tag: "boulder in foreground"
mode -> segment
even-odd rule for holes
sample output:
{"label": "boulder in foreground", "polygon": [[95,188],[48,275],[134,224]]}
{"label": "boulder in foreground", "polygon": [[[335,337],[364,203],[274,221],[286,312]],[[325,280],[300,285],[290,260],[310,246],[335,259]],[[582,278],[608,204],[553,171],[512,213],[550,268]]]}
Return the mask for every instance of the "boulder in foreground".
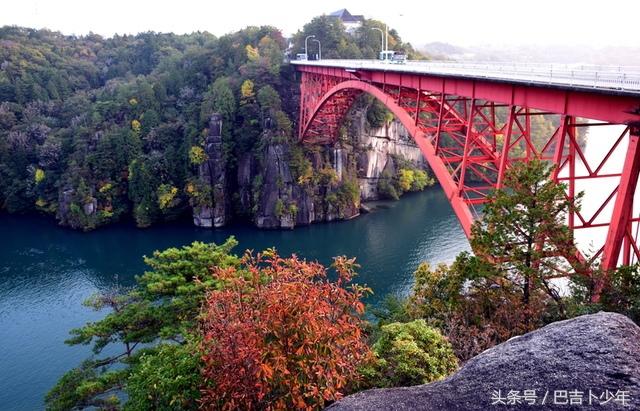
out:
{"label": "boulder in foreground", "polygon": [[368,390],[346,397],[329,407],[332,411],[347,410],[483,410],[555,409],[576,410],[640,410],[640,328],[624,315],[601,312],[554,323],[496,346],[473,358],[456,373],[441,381],[413,387]]}

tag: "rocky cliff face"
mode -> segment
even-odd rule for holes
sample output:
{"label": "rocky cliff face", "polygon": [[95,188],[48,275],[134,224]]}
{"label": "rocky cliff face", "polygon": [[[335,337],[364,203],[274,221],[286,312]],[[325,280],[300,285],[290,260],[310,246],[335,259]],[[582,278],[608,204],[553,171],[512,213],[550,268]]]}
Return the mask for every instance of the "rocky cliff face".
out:
{"label": "rocky cliff face", "polygon": [[366,119],[366,113],[358,112],[352,118],[349,133],[356,146],[358,178],[362,201],[375,200],[380,198],[378,184],[384,172],[395,174],[396,168],[394,158],[399,158],[407,161],[420,168],[426,168],[426,163],[419,149],[407,131],[400,122],[395,119],[383,127],[375,128],[369,128]]}
{"label": "rocky cliff face", "polygon": [[233,176],[225,176],[225,163],[222,157],[222,146],[219,121],[213,119],[206,142],[207,161],[200,165],[199,176],[200,182],[212,188],[211,206],[205,205],[194,207],[194,223],[199,226],[208,227],[224,225],[229,219],[229,200],[233,197],[233,212],[237,217],[251,221],[259,228],[287,228],[319,222],[353,218],[359,215],[361,201],[380,199],[378,186],[381,178],[397,175],[398,162],[410,163],[414,167],[422,169],[426,167],[419,150],[400,122],[393,121],[383,127],[371,129],[366,123],[366,110],[352,113],[345,137],[330,146],[303,146],[277,135],[266,126],[257,148],[239,158]]}
{"label": "rocky cliff face", "polygon": [[77,229],[83,229],[87,230],[95,227],[96,223],[96,214],[98,203],[92,192],[87,194],[82,194],[71,188],[68,188],[59,192],[59,205],[57,214],[57,218],[60,224]]}
{"label": "rocky cliff face", "polygon": [[640,409],[640,328],[624,315],[601,312],[551,324],[543,328],[510,340],[492,348],[471,359],[456,373],[444,380],[414,387],[369,390],[346,397],[331,406],[330,410],[466,410],[506,409],[512,410],[549,409],[594,410]]}
{"label": "rocky cliff face", "polygon": [[327,148],[321,152],[309,153],[307,158],[313,170],[321,170],[308,181],[302,183],[291,167],[291,145],[282,143],[270,143],[263,150],[258,173],[253,178],[253,197],[255,201],[253,208],[255,212],[253,220],[256,226],[262,228],[292,228],[298,225],[305,225],[317,222],[353,218],[359,214],[360,199],[343,195],[345,185],[350,181],[355,181],[353,168],[348,165],[349,158],[345,150],[338,148]]}
{"label": "rocky cliff face", "polygon": [[205,227],[219,227],[223,226],[227,223],[229,214],[226,178],[226,162],[224,158],[221,133],[222,129],[222,118],[218,113],[211,116],[209,127],[209,131],[205,140],[205,152],[208,159],[199,165],[198,174],[199,183],[209,188],[208,199],[204,204],[199,204],[193,208],[193,221],[196,226]]}
{"label": "rocky cliff face", "polygon": [[262,178],[262,183],[257,193],[258,205],[254,221],[257,226],[263,228],[293,228],[295,224],[295,220],[296,215],[292,211],[292,207],[297,204],[297,199],[293,197],[293,178],[288,164],[287,149],[285,145],[276,143],[267,145],[263,153],[263,157],[261,174]]}

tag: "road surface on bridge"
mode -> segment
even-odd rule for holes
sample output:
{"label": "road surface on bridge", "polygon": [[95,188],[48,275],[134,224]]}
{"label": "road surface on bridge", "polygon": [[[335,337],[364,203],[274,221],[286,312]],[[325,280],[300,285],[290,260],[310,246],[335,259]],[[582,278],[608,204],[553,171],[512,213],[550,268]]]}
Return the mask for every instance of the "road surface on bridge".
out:
{"label": "road surface on bridge", "polygon": [[486,80],[538,86],[555,87],[567,89],[603,92],[609,94],[618,94],[634,96],[640,96],[640,67],[634,66],[614,66],[569,64],[499,63],[487,63],[427,61],[407,61],[403,63],[398,63],[376,60],[336,60],[326,59],[318,61],[297,60],[290,63],[297,65],[343,68],[348,71],[355,70],[370,70],[431,75],[439,76]]}

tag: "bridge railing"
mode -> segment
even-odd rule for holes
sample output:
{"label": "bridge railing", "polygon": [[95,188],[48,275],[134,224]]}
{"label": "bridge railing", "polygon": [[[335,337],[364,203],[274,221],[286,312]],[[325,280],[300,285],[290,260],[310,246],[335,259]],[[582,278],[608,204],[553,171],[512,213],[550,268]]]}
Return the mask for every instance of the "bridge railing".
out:
{"label": "bridge railing", "polygon": [[441,75],[455,75],[463,77],[483,78],[501,80],[568,86],[584,88],[608,89],[640,93],[640,66],[616,66],[572,64],[507,63],[440,62],[428,61],[408,61],[402,64],[376,60],[322,60],[318,61],[292,61],[296,64],[342,67],[353,69],[368,69]]}

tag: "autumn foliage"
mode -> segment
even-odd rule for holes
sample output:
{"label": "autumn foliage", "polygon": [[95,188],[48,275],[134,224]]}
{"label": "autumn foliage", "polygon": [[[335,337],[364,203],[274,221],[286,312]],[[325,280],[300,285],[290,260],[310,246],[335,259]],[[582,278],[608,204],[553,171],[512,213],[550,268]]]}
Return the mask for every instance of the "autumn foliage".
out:
{"label": "autumn foliage", "polygon": [[256,256],[246,254],[240,267],[214,268],[214,274],[228,284],[223,289],[209,292],[204,305],[201,321],[204,387],[202,391],[201,406],[205,409],[316,409],[340,398],[359,377],[358,367],[372,356],[361,330],[363,323],[361,315],[365,309],[360,299],[369,290],[356,285],[348,285],[354,273],[354,261],[343,257],[334,259],[333,267],[338,275],[335,281],[329,279],[326,268],[318,263],[302,261],[295,257],[281,258],[273,251],[269,250]]}

